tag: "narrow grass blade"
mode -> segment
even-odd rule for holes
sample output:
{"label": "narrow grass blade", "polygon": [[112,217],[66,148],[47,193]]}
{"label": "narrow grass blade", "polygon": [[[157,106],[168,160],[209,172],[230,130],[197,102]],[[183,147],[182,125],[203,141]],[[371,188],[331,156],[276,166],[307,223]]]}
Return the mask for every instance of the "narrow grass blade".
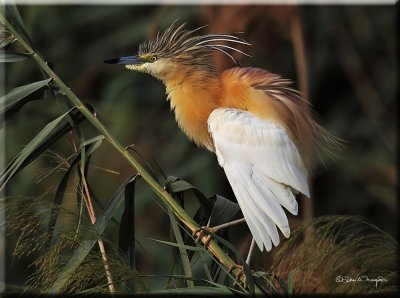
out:
{"label": "narrow grass blade", "polygon": [[0,48],[3,48],[16,41],[16,38],[12,35],[6,30],[3,28],[4,29],[0,29],[1,30],[2,38],[0,41]]}
{"label": "narrow grass blade", "polygon": [[[158,277],[162,276],[163,277],[167,277],[175,279],[180,279],[196,281],[203,283],[209,284],[211,288],[219,288],[224,290],[227,289],[236,294],[244,294],[244,293],[234,289],[218,283],[212,282],[212,281],[201,278],[196,277],[192,277],[181,275],[173,275],[164,274],[160,275],[140,275],[140,277]],[[198,287],[203,287],[201,286],[195,286]]]}
{"label": "narrow grass blade", "polygon": [[[135,189],[136,183],[140,176],[138,178],[127,183],[125,187],[124,196],[124,202],[125,204],[123,213],[119,227],[119,248],[126,257],[130,265],[134,269],[136,269],[135,258],[135,243],[136,245],[135,236],[135,219],[134,215],[135,211]],[[134,283],[133,285],[132,280],[128,280],[124,283],[126,287],[131,290],[132,293],[135,292]]]}
{"label": "narrow grass blade", "polygon": [[80,148],[79,152],[72,162],[69,168],[61,180],[58,187],[54,197],[53,204],[50,214],[50,218],[48,228],[49,237],[49,241],[52,241],[54,229],[57,221],[59,208],[62,204],[63,199],[70,175],[75,165],[81,162],[81,157],[84,151],[86,151],[86,158],[90,157],[101,144],[105,137],[101,135],[93,138],[83,143]]}
{"label": "narrow grass blade", "polygon": [[[66,133],[71,130],[71,126],[69,122],[64,119],[69,115],[73,119],[75,123],[80,123],[86,119],[77,108],[73,108],[73,109],[65,113],[49,123],[36,136],[29,144],[25,146],[0,174],[0,190],[3,189],[7,182],[20,171],[34,160],[40,155],[52,146],[52,144],[62,137]],[[89,105],[87,106],[93,111],[95,110]]]}
{"label": "narrow grass blade", "polygon": [[32,57],[32,55],[28,53],[10,52],[1,50],[0,53],[0,63],[3,63],[18,62],[27,60]]}
{"label": "narrow grass blade", "polygon": [[147,154],[144,150],[135,145],[131,145],[127,147],[127,149],[132,151],[133,152],[139,157],[142,162],[142,163],[157,182],[162,183],[160,182],[161,180],[163,184],[166,181],[167,177],[166,175],[154,158],[153,158]]}
{"label": "narrow grass blade", "polygon": [[286,282],[280,277],[276,275],[274,276],[277,281],[282,288],[283,288],[285,293],[288,293],[288,286]]}
{"label": "narrow grass blade", "polygon": [[289,272],[288,279],[288,284],[287,282],[288,289],[288,293],[289,295],[293,295],[293,289],[294,291],[293,285],[294,287],[295,270],[293,270]]}
{"label": "narrow grass blade", "polygon": [[[186,250],[182,245],[184,245],[184,242],[177,222],[172,210],[168,209],[170,220],[174,235],[177,242],[177,244],[181,245],[182,246],[178,246],[181,259],[181,262],[185,275],[191,277],[193,276],[191,267],[188,255]],[[194,285],[193,281],[191,281],[187,280],[187,286],[190,287],[194,287]]]}
{"label": "narrow grass blade", "polygon": [[14,1],[12,0],[8,0],[8,2],[6,6],[5,5],[5,10],[7,18],[12,22],[15,27],[20,33],[24,38],[26,42],[30,44],[32,47],[32,42],[26,29],[23,21],[16,6]]}
{"label": "narrow grass blade", "polygon": [[183,295],[205,295],[208,297],[219,297],[222,295],[232,295],[232,291],[228,288],[215,287],[197,286],[196,287],[188,288],[177,288],[162,290],[152,291],[151,294],[154,295],[178,295],[182,294]]}
{"label": "narrow grass blade", "polygon": [[204,249],[200,247],[186,245],[184,244],[177,243],[166,241],[155,239],[150,238],[151,240],[156,241],[160,243],[161,243],[183,249],[190,250],[197,252],[204,251]]}
{"label": "narrow grass blade", "polygon": [[134,180],[126,185],[124,195],[124,201],[125,205],[121,220],[119,231],[119,249],[126,255],[127,259],[130,264],[132,268],[135,268],[135,242],[134,219],[134,215],[135,209],[134,205],[135,197],[135,184],[137,180]]}
{"label": "narrow grass blade", "polygon": [[0,116],[13,107],[18,104],[29,95],[40,89],[45,86],[47,86],[51,79],[47,79],[41,81],[35,82],[24,86],[18,87],[14,89],[7,94],[0,97]]}
{"label": "narrow grass blade", "polygon": [[269,274],[263,271],[255,271],[254,273],[253,271],[253,276],[254,282],[263,293],[265,295],[275,295],[279,292],[278,291],[276,287],[275,281],[273,278],[272,274]]}
{"label": "narrow grass blade", "polygon": [[49,135],[54,132],[56,128],[66,116],[71,111],[68,111],[54,120],[47,124],[37,136],[26,146],[24,148],[4,170],[0,175],[0,191],[4,187],[7,182],[13,177],[16,172],[22,168],[24,163],[31,155],[35,150],[41,146]]}
{"label": "narrow grass blade", "polygon": [[[240,254],[235,247],[235,246],[226,240],[222,238],[217,235],[213,234],[213,237],[219,242],[235,254],[236,258],[237,261],[243,266],[244,274],[245,274],[250,294],[254,294],[255,288],[251,270],[249,266],[243,259]],[[245,289],[239,283],[239,287],[241,287],[245,292]],[[229,276],[232,278],[232,275]],[[225,270],[224,267],[223,270]]]}
{"label": "narrow grass blade", "polygon": [[[63,287],[70,277],[79,266],[84,260],[93,247],[97,242],[96,238],[95,240],[87,240],[83,241],[79,247],[75,249],[68,263],[64,267],[59,274],[57,279],[52,286],[49,293],[55,294],[59,293]],[[125,188],[127,184],[141,176],[137,174],[128,178],[120,187],[109,202],[101,216],[99,216],[94,226],[98,234],[102,234],[115,213],[120,206],[124,197]]]}

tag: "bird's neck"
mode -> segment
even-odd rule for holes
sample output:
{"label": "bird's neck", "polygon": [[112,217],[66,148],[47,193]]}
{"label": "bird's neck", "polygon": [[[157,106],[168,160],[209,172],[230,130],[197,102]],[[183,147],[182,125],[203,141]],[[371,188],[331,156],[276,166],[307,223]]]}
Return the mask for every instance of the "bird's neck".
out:
{"label": "bird's neck", "polygon": [[217,106],[217,102],[221,88],[220,80],[216,76],[200,71],[194,71],[183,70],[171,77],[166,81],[164,81],[169,101],[170,99],[171,109],[175,111],[175,117],[180,127],[191,140],[195,141],[195,143],[208,149],[213,150],[212,140],[208,130],[208,126],[207,121],[210,114]]}

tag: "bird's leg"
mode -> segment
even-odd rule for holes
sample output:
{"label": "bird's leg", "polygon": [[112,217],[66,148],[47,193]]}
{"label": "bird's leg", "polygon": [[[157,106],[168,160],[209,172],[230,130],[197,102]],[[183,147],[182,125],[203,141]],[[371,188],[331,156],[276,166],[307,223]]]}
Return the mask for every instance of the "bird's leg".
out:
{"label": "bird's leg", "polygon": [[[209,230],[212,229],[207,226],[203,226],[200,228],[195,230],[192,234],[193,237],[197,236],[196,237],[195,242],[197,243],[203,238],[206,233],[210,233]],[[203,242],[205,247],[207,248],[212,238],[210,234],[208,234],[207,239]]]}
{"label": "bird's leg", "polygon": [[225,228],[227,228],[231,226],[245,222],[245,221],[246,220],[243,218],[226,223],[214,227],[204,226],[194,231],[192,235],[193,235],[194,238],[196,235],[196,243],[200,241],[199,240],[203,238],[206,233],[208,234],[208,235],[207,239],[203,242],[206,247],[207,247],[212,238],[212,234],[214,234],[219,231]]}
{"label": "bird's leg", "polygon": [[226,223],[210,228],[211,232],[215,233],[222,229],[227,228],[234,225],[238,224],[243,223],[245,222],[245,218],[241,218],[241,219],[236,220]]}
{"label": "bird's leg", "polygon": [[[235,283],[237,283],[240,278],[241,275],[244,274],[244,266],[242,265],[234,264],[229,267],[228,270],[229,273],[233,271],[236,267],[238,270],[235,275],[236,275],[235,279]],[[249,250],[248,255],[246,259],[246,264],[249,265],[250,265],[252,255],[255,245],[255,240],[253,237],[252,239]],[[242,285],[245,287],[247,287],[247,283],[246,282]]]}
{"label": "bird's leg", "polygon": [[[228,273],[231,273],[234,269],[238,269],[235,274],[235,279],[234,286],[240,279],[241,275],[245,274],[244,273],[244,269],[243,265],[233,264],[228,269]],[[246,280],[243,284],[243,285],[246,289],[247,286],[247,284]]]}
{"label": "bird's leg", "polygon": [[246,259],[246,263],[250,266],[251,259],[253,252],[255,244],[255,240],[253,237],[251,243],[249,250],[248,255]]}

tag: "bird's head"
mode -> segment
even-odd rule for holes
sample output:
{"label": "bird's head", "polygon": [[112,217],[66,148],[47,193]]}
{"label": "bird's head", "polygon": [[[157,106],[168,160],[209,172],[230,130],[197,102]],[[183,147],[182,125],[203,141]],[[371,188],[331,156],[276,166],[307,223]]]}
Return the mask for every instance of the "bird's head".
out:
{"label": "bird's head", "polygon": [[123,64],[127,69],[147,73],[165,82],[178,74],[190,72],[201,71],[208,75],[215,75],[215,69],[211,60],[211,53],[216,50],[225,54],[237,64],[236,60],[228,51],[235,51],[248,56],[250,56],[232,46],[220,43],[225,42],[236,45],[239,44],[250,45],[249,43],[235,36],[227,34],[217,34],[197,35],[193,34],[204,27],[189,31],[183,29],[185,24],[176,27],[174,22],[169,28],[162,33],[158,33],[156,37],[152,40],[146,41],[141,44],[137,55],[117,58],[103,61],[106,63],[115,64]]}

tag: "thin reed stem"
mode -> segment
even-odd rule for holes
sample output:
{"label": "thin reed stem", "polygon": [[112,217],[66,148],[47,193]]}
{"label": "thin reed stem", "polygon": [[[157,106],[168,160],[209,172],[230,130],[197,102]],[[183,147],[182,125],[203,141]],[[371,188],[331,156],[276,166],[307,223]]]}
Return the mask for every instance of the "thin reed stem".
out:
{"label": "thin reed stem", "polygon": [[[80,100],[52,69],[39,53],[32,48],[6,19],[4,15],[0,14],[0,20],[9,31],[19,42],[26,51],[32,54],[32,57],[40,67],[49,77],[53,79],[52,82],[58,86],[59,90],[87,119],[105,138],[114,149],[122,155],[133,168],[137,171],[151,188],[160,198],[175,214],[183,224],[193,232],[197,232],[196,236],[199,236],[201,232],[199,224],[195,222],[161,185],[154,179],[136,159],[132,157],[126,148],[121,145],[100,121]],[[239,279],[242,284],[247,284],[245,275],[240,272],[235,263],[223,250],[213,238],[208,244],[209,250],[226,269],[235,268],[231,271],[235,276],[239,276]],[[199,239],[204,243],[208,243],[208,236],[206,235]],[[256,293],[261,291],[256,285]]]}
{"label": "thin reed stem", "polygon": [[[109,268],[107,256],[103,240],[102,239],[98,239],[97,241],[101,254],[108,283],[109,290],[111,294],[115,294],[116,292],[115,284],[114,284],[112,276]],[[91,222],[94,225],[97,219],[96,216],[93,206],[92,201],[86,179],[83,174],[82,168],[81,172],[82,178],[82,182],[84,190],[83,197],[85,201],[85,204],[87,208]]]}
{"label": "thin reed stem", "polygon": [[[291,20],[291,33],[294,50],[297,72],[297,77],[299,89],[305,99],[309,100],[308,75],[306,53],[302,28],[302,25],[298,9],[296,9]],[[306,199],[302,200],[302,206],[301,210],[303,222],[307,222],[312,220],[314,212],[313,203],[313,198],[311,195],[310,199]],[[309,177],[308,181],[310,186],[310,192],[312,193],[312,187]]]}

